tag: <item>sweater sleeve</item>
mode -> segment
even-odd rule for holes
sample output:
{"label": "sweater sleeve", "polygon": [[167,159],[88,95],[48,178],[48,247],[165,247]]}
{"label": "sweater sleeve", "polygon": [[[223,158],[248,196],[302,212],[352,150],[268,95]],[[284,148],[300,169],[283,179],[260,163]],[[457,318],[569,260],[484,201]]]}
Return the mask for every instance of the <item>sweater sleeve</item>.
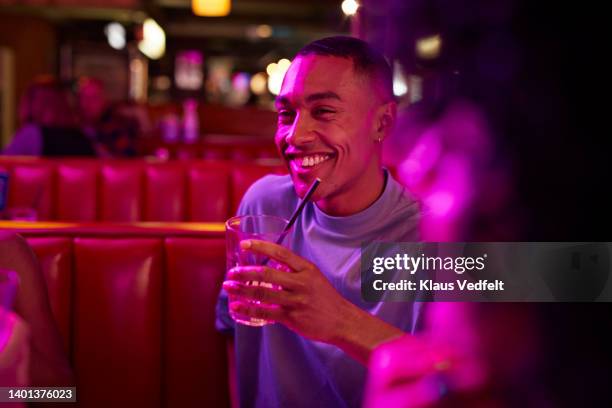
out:
{"label": "sweater sleeve", "polygon": [[35,125],[31,124],[22,127],[17,131],[8,147],[3,151],[3,155],[10,155],[14,156],[18,155],[35,156],[42,156],[42,136],[40,128]]}

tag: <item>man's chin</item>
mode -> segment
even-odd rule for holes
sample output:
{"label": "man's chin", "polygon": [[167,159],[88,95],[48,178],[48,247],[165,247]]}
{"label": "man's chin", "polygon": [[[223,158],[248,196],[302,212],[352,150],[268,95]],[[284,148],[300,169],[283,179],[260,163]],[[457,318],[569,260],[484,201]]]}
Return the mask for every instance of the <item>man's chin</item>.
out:
{"label": "man's chin", "polygon": [[293,181],[294,187],[296,193],[300,199],[303,199],[306,194],[308,190],[309,185],[305,181],[300,179],[300,178],[294,176],[292,177]]}
{"label": "man's chin", "polygon": [[[309,189],[316,178],[313,177],[311,181],[309,176],[308,179],[292,175],[292,179],[296,193],[300,199],[303,199],[306,195]],[[321,184],[319,186],[311,198],[311,201],[316,201],[322,197],[321,192]]]}

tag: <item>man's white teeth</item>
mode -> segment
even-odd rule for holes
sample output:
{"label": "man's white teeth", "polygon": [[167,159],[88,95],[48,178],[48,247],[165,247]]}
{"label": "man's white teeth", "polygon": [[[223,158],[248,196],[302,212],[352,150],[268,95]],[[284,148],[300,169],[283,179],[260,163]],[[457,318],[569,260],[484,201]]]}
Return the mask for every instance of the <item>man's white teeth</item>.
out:
{"label": "man's white teeth", "polygon": [[301,165],[303,166],[301,167],[311,167],[315,165],[317,165],[326,160],[329,159],[330,155],[315,155],[311,156],[307,156],[303,157]]}

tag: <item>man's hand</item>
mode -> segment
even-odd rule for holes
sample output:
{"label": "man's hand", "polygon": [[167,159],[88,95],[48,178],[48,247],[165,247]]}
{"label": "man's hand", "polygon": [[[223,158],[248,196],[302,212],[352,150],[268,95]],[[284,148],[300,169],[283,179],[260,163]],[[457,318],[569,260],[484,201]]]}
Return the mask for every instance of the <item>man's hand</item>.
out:
{"label": "man's hand", "polygon": [[[223,286],[230,297],[230,310],[241,315],[275,321],[283,324],[289,328],[310,339],[331,343],[340,336],[350,315],[349,310],[355,307],[338,293],[322,273],[317,266],[278,244],[258,240],[241,241],[241,248],[264,255],[277,262],[270,262],[275,268],[268,266],[241,266],[231,269]],[[272,284],[272,288],[261,286],[252,286],[247,283],[253,281],[258,281]],[[246,300],[262,302],[264,304],[255,304]]]}
{"label": "man's hand", "polygon": [[[235,314],[269,320],[281,323],[305,337],[335,345],[363,364],[367,364],[371,351],[380,344],[403,335],[402,331],[359,308],[341,296],[322,273],[317,266],[278,244],[257,240],[241,241],[241,248],[269,257],[279,267],[261,266],[242,266],[231,269],[223,286],[230,298],[229,308]],[[248,285],[250,281],[268,282],[272,287]],[[251,301],[262,302],[258,304]]]}
{"label": "man's hand", "polygon": [[[499,353],[504,344],[513,344],[516,356],[510,359],[515,361],[525,358],[524,349],[518,345],[525,340],[511,341],[516,334],[504,337],[504,343],[495,343],[495,347],[482,343],[482,339],[492,339],[499,331],[498,326],[504,326],[505,331],[521,333],[517,336],[524,336],[529,330],[521,330],[517,324],[508,324],[513,320],[494,312],[496,322],[482,320],[473,304],[454,302],[437,302],[430,304],[424,316],[425,330],[415,337],[407,335],[379,346],[372,354],[369,366],[369,376],[364,407],[369,408],[388,406],[410,408],[429,408],[434,407],[473,408],[507,406],[502,400],[495,400],[504,393],[497,394],[489,387],[496,382],[492,376],[491,365],[486,359],[492,356],[506,362],[509,352]],[[498,385],[504,383],[497,380]]]}

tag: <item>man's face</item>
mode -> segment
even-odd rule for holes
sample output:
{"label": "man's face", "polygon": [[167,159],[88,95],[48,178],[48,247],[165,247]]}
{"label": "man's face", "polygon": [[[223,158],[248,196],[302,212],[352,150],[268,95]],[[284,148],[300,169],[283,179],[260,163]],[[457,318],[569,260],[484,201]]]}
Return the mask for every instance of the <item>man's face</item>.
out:
{"label": "man's face", "polygon": [[323,180],[312,200],[330,199],[353,188],[379,153],[374,133],[376,113],[381,104],[373,91],[373,87],[365,76],[355,73],[351,59],[314,55],[296,57],[285,76],[276,104],[278,112],[278,122],[275,140],[279,152],[287,163],[297,194],[302,198],[317,176]]}

